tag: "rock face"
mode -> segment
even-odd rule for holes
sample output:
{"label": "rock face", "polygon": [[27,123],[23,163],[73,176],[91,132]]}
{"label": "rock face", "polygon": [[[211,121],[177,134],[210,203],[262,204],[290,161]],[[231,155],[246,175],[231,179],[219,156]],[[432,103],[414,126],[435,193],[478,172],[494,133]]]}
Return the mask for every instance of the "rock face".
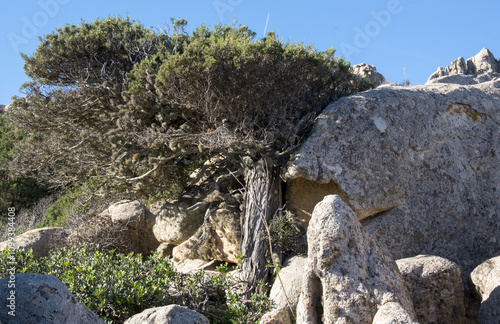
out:
{"label": "rock face", "polygon": [[239,252],[240,228],[240,211],[231,196],[206,187],[200,186],[185,193],[175,200],[165,204],[158,213],[153,229],[155,237],[164,245],[172,246],[172,255],[175,262],[179,262],[188,259],[214,260],[237,263],[237,256]]}
{"label": "rock face", "polygon": [[440,83],[450,83],[466,85],[475,84],[483,82],[490,81],[494,78],[500,77],[500,60],[495,59],[494,55],[487,49],[483,48],[477,55],[466,60],[462,57],[459,58],[453,61],[450,66],[445,67],[441,67],[429,77],[427,84]]}
{"label": "rock face", "polygon": [[278,308],[274,309],[267,313],[262,316],[259,323],[262,324],[291,324],[293,323],[291,318],[289,309],[281,307],[282,308]]}
{"label": "rock face", "polygon": [[486,261],[480,265],[472,272],[471,277],[473,282],[482,298],[482,301],[479,312],[479,324],[496,323],[500,323],[500,256]]}
{"label": "rock face", "polygon": [[315,208],[307,231],[308,245],[308,262],[304,275],[302,290],[297,308],[297,323],[356,323],[360,324],[371,323],[379,307],[392,302],[400,303],[402,307],[411,318],[414,314],[412,302],[407,292],[396,264],[369,234],[364,231],[355,214],[336,194],[325,197]]}
{"label": "rock face", "polygon": [[152,254],[160,244],[156,239],[153,233],[153,227],[155,223],[155,216],[145,208],[143,204],[138,201],[122,201],[111,205],[110,207],[95,218],[81,225],[73,232],[69,238],[70,243],[88,242],[97,243],[104,247],[116,248],[122,252],[133,252],[147,255]]}
{"label": "rock face", "polygon": [[168,306],[151,308],[133,316],[125,321],[125,324],[209,324],[208,318],[186,307],[175,305],[170,305]]}
{"label": "rock face", "polygon": [[277,308],[288,307],[288,302],[291,304],[292,310],[295,313],[301,291],[303,280],[303,272],[307,265],[307,257],[299,256],[295,256],[283,262],[283,267],[279,273],[281,280],[276,279],[270,291],[270,298],[275,304]]}
{"label": "rock face", "polygon": [[198,229],[196,233],[183,243],[173,249],[173,255],[174,261],[178,261],[188,259],[193,259],[216,260],[234,263],[238,263],[237,256],[239,252],[239,248],[240,230],[238,213],[227,209],[218,209],[214,211],[208,211],[204,224]]}
{"label": "rock face", "polygon": [[203,223],[204,219],[204,215],[208,204],[197,204],[202,198],[200,194],[196,192],[197,193],[185,193],[177,199],[164,205],[159,212],[157,216],[156,222],[153,228],[154,235],[159,242],[176,245],[180,245],[194,235]]}
{"label": "rock face", "polygon": [[53,276],[46,275],[17,273],[15,276],[15,317],[9,316],[8,311],[12,310],[8,307],[11,289],[8,288],[9,280],[9,276],[0,280],[0,302],[2,310],[0,313],[0,323],[35,323],[46,324],[53,323],[57,324],[62,323],[86,323],[91,324],[95,323],[104,324],[105,322],[101,319],[87,307],[77,302],[73,295],[69,290],[60,280]]}
{"label": "rock face", "polygon": [[273,310],[265,314],[261,320],[261,324],[274,324],[291,324],[292,322],[290,313],[296,314],[297,306],[301,292],[303,280],[303,272],[307,265],[308,261],[307,257],[301,256],[295,256],[285,261],[282,266],[283,266],[279,273],[280,279],[276,278],[269,295],[275,306]]}
{"label": "rock face", "polygon": [[[317,119],[312,134],[301,148],[287,171],[289,189],[297,198],[302,191],[308,198],[306,202],[290,199],[287,204],[301,217],[307,220],[311,205],[322,200],[325,194],[338,194],[355,212],[367,231],[388,247],[394,260],[422,254],[437,255],[456,262],[466,274],[483,261],[500,254],[500,155],[500,82],[496,80],[475,85],[465,86],[446,84],[409,87],[383,87],[341,99],[327,107]],[[308,188],[317,183],[322,188],[315,197]]]}
{"label": "rock face", "polygon": [[[407,311],[402,307],[400,303],[396,302],[390,302],[381,306],[378,310],[373,320],[372,324],[418,324],[420,322],[415,322]],[[434,323],[432,322],[422,322],[419,324],[427,323]]]}
{"label": "rock face", "polygon": [[[16,249],[33,250],[33,256],[35,260],[41,257],[47,256],[49,251],[53,249],[65,247],[67,244],[67,239],[70,233],[68,230],[57,227],[46,227],[29,231],[15,237],[14,242]],[[0,252],[8,247],[8,241],[0,242]]]}
{"label": "rock face", "polygon": [[360,78],[364,78],[371,82],[376,88],[380,85],[387,83],[386,79],[385,78],[382,74],[378,73],[375,66],[367,64],[368,63],[363,63],[352,66],[351,68],[354,74],[360,77]]}
{"label": "rock face", "polygon": [[396,262],[409,292],[412,298],[418,323],[426,323],[455,324],[466,323],[465,297],[463,280],[460,269],[457,264],[440,257],[424,255],[420,255],[415,257],[398,260]]}

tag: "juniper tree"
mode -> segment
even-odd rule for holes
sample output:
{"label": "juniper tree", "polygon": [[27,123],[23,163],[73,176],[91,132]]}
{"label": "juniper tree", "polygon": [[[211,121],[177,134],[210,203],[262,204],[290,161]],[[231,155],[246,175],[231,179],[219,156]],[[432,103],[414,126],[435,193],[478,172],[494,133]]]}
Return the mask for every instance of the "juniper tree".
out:
{"label": "juniper tree", "polygon": [[360,90],[362,86],[352,75],[348,63],[334,56],[334,50],[321,51],[299,43],[285,43],[272,33],[261,39],[245,26],[216,25],[212,30],[202,25],[189,36],[184,32],[185,20],[176,21],[174,34],[155,33],[128,19],[110,18],[76,26],[66,26],[46,36],[32,56],[24,56],[27,75],[33,80],[24,87],[28,101],[15,100],[10,119],[31,135],[14,162],[15,167],[22,172],[34,171],[55,185],[61,185],[86,177],[100,177],[134,184],[134,189],[146,192],[161,184],[175,182],[187,189],[193,182],[186,171],[200,166],[203,162],[215,157],[209,167],[200,171],[212,175],[223,170],[230,176],[243,175],[239,179],[246,191],[242,219],[242,252],[246,257],[242,267],[251,284],[266,278],[265,242],[261,228],[281,206],[280,174],[291,153],[301,144],[317,115],[331,101]]}

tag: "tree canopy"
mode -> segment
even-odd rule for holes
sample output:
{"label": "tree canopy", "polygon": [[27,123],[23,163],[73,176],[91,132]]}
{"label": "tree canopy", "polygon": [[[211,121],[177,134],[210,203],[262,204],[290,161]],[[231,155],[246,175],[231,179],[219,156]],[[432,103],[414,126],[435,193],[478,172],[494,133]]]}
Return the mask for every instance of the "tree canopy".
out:
{"label": "tree canopy", "polygon": [[[240,249],[245,258],[242,264],[242,270],[251,286],[267,278],[266,243],[262,235],[264,225],[282,206],[280,194],[280,171],[294,151],[307,136],[315,118],[329,102],[367,88],[367,83],[352,74],[348,62],[334,56],[334,50],[320,51],[300,43],[282,42],[273,32],[260,39],[246,26],[215,25],[212,29],[202,25],[189,35],[185,32],[186,20],[173,20],[173,33],[155,32],[128,18],[111,18],[65,26],[44,37],[33,55],[23,55],[26,73],[32,80],[23,86],[27,96],[13,101],[8,116],[9,121],[27,135],[11,161],[10,169],[22,175],[32,175],[55,187],[95,178],[106,183],[126,184],[130,192],[148,196],[174,187],[186,192],[200,184],[210,186],[210,207],[216,199],[233,204],[233,215],[241,219]],[[227,178],[233,179],[232,184],[220,185]],[[206,215],[210,216],[210,208],[207,204]]]}
{"label": "tree canopy", "polygon": [[13,168],[24,174],[32,173],[55,186],[61,186],[85,177],[101,177],[134,183],[137,190],[145,190],[153,184],[169,182],[188,183],[186,170],[197,166],[211,156],[219,155],[234,162],[243,156],[257,158],[262,155],[283,158],[297,146],[310,127],[315,116],[331,101],[362,89],[351,73],[348,63],[334,56],[334,50],[320,51],[304,44],[283,42],[272,33],[259,40],[246,26],[218,25],[211,29],[202,25],[189,36],[184,32],[185,20],[174,21],[174,33],[155,32],[128,18],[111,18],[65,26],[44,37],[33,56],[23,55],[26,73],[32,81],[24,85],[27,100],[14,100],[9,116],[10,120],[29,135],[19,153],[14,159]]}

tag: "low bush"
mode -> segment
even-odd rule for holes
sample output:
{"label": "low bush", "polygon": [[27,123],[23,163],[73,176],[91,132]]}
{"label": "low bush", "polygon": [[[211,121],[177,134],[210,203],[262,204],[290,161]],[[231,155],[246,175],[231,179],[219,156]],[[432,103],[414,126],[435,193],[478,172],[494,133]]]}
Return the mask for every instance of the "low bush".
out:
{"label": "low bush", "polygon": [[[161,258],[156,255],[145,259],[140,255],[103,252],[98,245],[85,244],[70,248],[57,249],[50,252],[49,256],[34,261],[30,251],[18,250],[15,255],[18,272],[48,274],[58,277],[73,293],[77,300],[88,307],[108,323],[122,323],[128,318],[149,308],[174,304],[186,306],[203,314],[209,318],[211,323],[255,323],[270,307],[270,300],[263,294],[247,295],[245,284],[234,279],[229,275],[227,265],[219,267],[217,273],[206,273],[202,271],[192,274],[182,274],[175,271],[168,258]],[[0,274],[3,277],[7,276],[7,264],[9,253],[7,249],[1,253]]]}

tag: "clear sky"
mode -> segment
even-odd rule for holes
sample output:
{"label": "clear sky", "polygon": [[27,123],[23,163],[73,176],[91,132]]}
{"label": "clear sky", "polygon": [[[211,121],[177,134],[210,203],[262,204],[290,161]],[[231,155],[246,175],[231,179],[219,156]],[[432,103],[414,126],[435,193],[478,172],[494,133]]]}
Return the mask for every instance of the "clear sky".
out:
{"label": "clear sky", "polygon": [[476,54],[484,47],[489,48],[496,57],[500,58],[500,1],[496,0],[346,0],[312,1],[214,0],[143,0],[139,1],[77,0],[25,0],[11,1],[4,0],[1,5],[0,24],[0,104],[8,104],[12,96],[18,94],[19,86],[28,80],[23,71],[23,62],[19,53],[33,54],[39,42],[38,37],[45,35],[66,24],[79,24],[82,19],[88,22],[98,18],[120,15],[124,17],[128,14],[133,20],[140,20],[145,27],[164,28],[170,17],[186,18],[189,31],[203,23],[210,26],[219,23],[231,23],[235,17],[239,24],[247,25],[261,37],[265,31],[275,31],[278,36],[286,41],[297,41],[315,45],[320,51],[334,47],[337,55],[342,55],[353,64],[365,62],[374,65],[389,81],[400,82],[406,77],[413,85],[425,83],[428,77],[440,66],[444,66],[460,56],[467,58]]}

